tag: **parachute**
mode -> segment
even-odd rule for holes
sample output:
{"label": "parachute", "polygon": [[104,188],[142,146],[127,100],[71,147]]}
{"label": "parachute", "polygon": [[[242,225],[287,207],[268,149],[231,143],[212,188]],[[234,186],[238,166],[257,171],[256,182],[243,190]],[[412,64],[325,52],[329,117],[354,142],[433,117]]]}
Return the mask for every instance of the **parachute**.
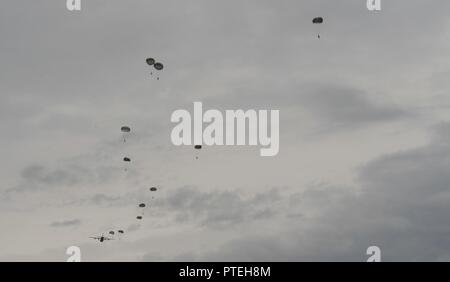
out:
{"label": "parachute", "polygon": [[[131,161],[132,160],[128,157],[124,157],[123,160],[125,163],[130,163]],[[124,167],[124,171],[127,172],[128,170],[128,165],[125,165]]]}
{"label": "parachute", "polygon": [[137,219],[142,219],[143,215],[144,217],[146,205],[145,203],[140,203],[142,204],[139,204],[140,212],[139,210],[140,217],[139,215]]}
{"label": "parachute", "polygon": [[121,131],[124,133],[129,133],[131,131],[130,127],[126,126],[122,126],[124,127],[121,127]]}
{"label": "parachute", "polygon": [[[201,150],[202,149],[202,145],[195,145],[194,148],[196,150]],[[199,153],[196,153],[196,154],[195,158],[198,159],[199,157]]]}
{"label": "parachute", "polygon": [[323,19],[322,17],[318,17],[314,18],[312,22],[315,24],[322,24],[324,20]]}
{"label": "parachute", "polygon": [[[158,62],[153,58],[148,58],[147,57],[146,62],[149,66],[153,66],[154,69],[158,71],[160,71],[164,69],[164,65],[162,63]],[[149,73],[152,75],[153,75],[153,72]],[[159,80],[159,77],[157,77],[157,80]]]}
{"label": "parachute", "polygon": [[151,66],[155,64],[156,60],[155,62],[155,59],[151,58],[147,58],[146,61],[147,64]]}
{"label": "parachute", "polygon": [[[314,24],[322,24],[324,21],[323,17],[317,17],[313,19],[312,22]],[[320,36],[320,32],[318,32],[318,36],[319,40],[321,38]]]}
{"label": "parachute", "polygon": [[[155,187],[151,187],[149,190],[152,192],[156,192],[158,189]],[[154,199],[153,195],[152,198],[153,199]]]}
{"label": "parachute", "polygon": [[124,233],[124,231],[122,230],[117,230],[117,237],[120,241],[122,237],[122,236]]}
{"label": "parachute", "polygon": [[162,63],[159,62],[155,62],[157,63],[153,63],[155,64],[153,65],[155,69],[159,71],[163,70],[164,66]]}
{"label": "parachute", "polygon": [[[156,63],[153,65],[156,70],[159,71],[163,70],[164,67],[162,63],[156,62],[158,63]],[[158,75],[157,80],[159,80],[159,76]]]}
{"label": "parachute", "polygon": [[136,219],[138,220],[142,220],[144,218],[141,216],[137,216]]}
{"label": "parachute", "polygon": [[126,140],[126,135],[130,133],[131,132],[131,128],[127,126],[123,126],[121,127],[121,131],[123,134],[123,141],[125,144]]}

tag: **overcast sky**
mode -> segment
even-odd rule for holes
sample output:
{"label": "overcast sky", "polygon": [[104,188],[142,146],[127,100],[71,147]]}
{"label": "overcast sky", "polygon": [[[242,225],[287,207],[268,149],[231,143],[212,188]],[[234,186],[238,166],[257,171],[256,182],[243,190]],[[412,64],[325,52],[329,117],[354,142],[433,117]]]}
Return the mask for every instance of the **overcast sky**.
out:
{"label": "overcast sky", "polygon": [[[39,1],[10,0],[2,2],[0,12],[0,153],[3,160],[0,171],[0,261],[66,261],[66,247],[80,245],[84,261],[170,261],[174,260],[305,261],[366,261],[366,248],[373,245],[380,246],[384,261],[450,260],[450,94],[450,1],[384,0],[381,12],[368,12],[365,0],[299,0],[195,1],[83,0],[81,12],[67,12],[64,1],[44,0]],[[196,161],[193,147],[175,147],[170,140],[170,116],[175,109],[193,110],[194,101],[202,101],[204,109],[280,109],[280,153],[275,157],[260,157],[258,147],[204,147]],[[101,244],[88,238],[122,228],[126,233],[121,239]],[[154,57],[166,65],[157,81],[144,61],[148,57]],[[129,125],[133,131],[124,145],[120,129],[124,125]],[[136,220],[141,202],[149,203],[141,223]],[[311,20],[319,15],[325,18],[323,26],[313,25]],[[125,173],[124,156],[133,160]],[[150,193],[148,187],[158,186],[159,192]]]}

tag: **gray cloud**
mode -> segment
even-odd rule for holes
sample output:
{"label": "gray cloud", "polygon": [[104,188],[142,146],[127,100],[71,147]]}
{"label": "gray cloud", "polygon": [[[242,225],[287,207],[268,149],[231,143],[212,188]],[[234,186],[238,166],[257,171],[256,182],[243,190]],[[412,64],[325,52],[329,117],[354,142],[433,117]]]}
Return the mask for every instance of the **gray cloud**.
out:
{"label": "gray cloud", "polygon": [[120,202],[120,197],[116,197],[110,196],[103,194],[97,194],[92,197],[91,202],[96,205],[102,205],[106,204],[117,203],[119,200]]}
{"label": "gray cloud", "polygon": [[319,88],[299,95],[303,98],[301,101],[305,109],[313,113],[318,119],[323,121],[327,126],[342,127],[356,127],[366,125],[371,123],[387,121],[394,121],[409,116],[408,112],[396,107],[388,105],[380,105],[368,99],[368,95],[362,91],[353,88],[336,86],[330,86],[324,87],[320,86]]}
{"label": "gray cloud", "polygon": [[[245,235],[229,241],[213,251],[195,252],[189,256],[189,260],[238,261],[364,261],[367,257],[364,251],[373,244],[381,247],[383,261],[435,261],[450,260],[450,229],[448,222],[450,192],[448,171],[450,167],[450,145],[439,143],[440,138],[435,138],[428,146],[388,154],[370,162],[360,169],[359,179],[360,189],[340,189],[326,185],[315,186],[304,192],[283,196],[283,203],[289,202],[293,205],[300,206],[304,216],[296,220],[290,220],[290,224],[277,231],[276,235],[264,234]],[[447,136],[447,132],[439,131],[439,135]],[[272,221],[268,218],[265,224]],[[440,125],[439,130],[446,126]]]}
{"label": "gray cloud", "polygon": [[73,219],[75,220],[71,220],[61,221],[53,222],[49,225],[52,227],[60,228],[61,227],[73,227],[81,225],[81,220],[77,219]]}
{"label": "gray cloud", "polygon": [[59,168],[52,170],[40,165],[31,165],[23,170],[21,175],[24,180],[27,184],[27,187],[32,188],[40,186],[48,187],[61,186],[73,186],[81,181],[86,180],[92,177],[91,172],[87,169],[80,167],[70,167],[67,169],[63,169]]}
{"label": "gray cloud", "polygon": [[259,193],[248,197],[243,196],[237,191],[221,191],[205,192],[192,187],[183,187],[178,189],[156,202],[156,206],[162,208],[166,209],[169,214],[174,213],[177,222],[187,222],[192,221],[197,222],[203,226],[217,228],[223,228],[235,226],[246,221],[271,218],[276,213],[275,209],[277,204],[281,198],[277,189]]}
{"label": "gray cloud", "polygon": [[5,194],[9,194],[13,192],[17,192],[36,191],[56,188],[61,189],[89,183],[92,184],[98,184],[110,181],[113,176],[121,168],[115,167],[98,166],[93,169],[74,163],[69,163],[57,168],[53,168],[40,165],[32,165],[25,167],[21,173],[21,184],[7,190]]}
{"label": "gray cloud", "polygon": [[20,205],[22,195],[27,196],[41,192],[50,191],[61,191],[68,188],[71,188],[82,183],[88,183],[89,181],[93,181],[93,173],[87,169],[77,165],[63,168],[62,167],[54,169],[41,165],[34,165],[34,164],[26,167],[21,171],[19,180],[20,182],[12,187],[5,187],[0,193],[0,200],[3,204],[1,208],[6,209],[27,208],[28,210],[34,208],[42,203],[35,198],[32,205]]}

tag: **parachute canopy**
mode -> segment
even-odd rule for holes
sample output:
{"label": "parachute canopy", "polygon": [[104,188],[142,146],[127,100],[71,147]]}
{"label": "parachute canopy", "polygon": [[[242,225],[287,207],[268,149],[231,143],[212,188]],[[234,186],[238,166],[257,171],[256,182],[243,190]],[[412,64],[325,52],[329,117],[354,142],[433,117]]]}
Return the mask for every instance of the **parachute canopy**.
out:
{"label": "parachute canopy", "polygon": [[195,145],[194,148],[198,150],[202,149],[202,145]]}
{"label": "parachute canopy", "polygon": [[146,206],[146,204],[142,203],[138,206],[141,208],[145,208]]}
{"label": "parachute canopy", "polygon": [[153,63],[155,64],[153,65],[156,70],[162,70],[164,67],[162,63],[156,62],[157,63]]}
{"label": "parachute canopy", "polygon": [[155,192],[157,191],[157,188],[156,187],[152,187],[151,186],[150,191]]}
{"label": "parachute canopy", "polygon": [[121,131],[125,133],[127,133],[131,131],[130,127],[126,126],[122,126],[124,127],[121,127]]}
{"label": "parachute canopy", "polygon": [[151,58],[147,58],[146,60],[147,64],[151,66],[152,65],[154,65],[156,61],[154,60],[156,59]]}
{"label": "parachute canopy", "polygon": [[125,162],[131,162],[131,159],[127,157],[126,157],[122,160]]}
{"label": "parachute canopy", "polygon": [[317,17],[315,18],[311,21],[315,24],[322,24],[324,20],[322,17]]}
{"label": "parachute canopy", "polygon": [[141,220],[144,218],[141,216],[137,216],[136,219]]}
{"label": "parachute canopy", "polygon": [[118,233],[123,234],[124,234],[124,231],[122,230],[118,230]]}

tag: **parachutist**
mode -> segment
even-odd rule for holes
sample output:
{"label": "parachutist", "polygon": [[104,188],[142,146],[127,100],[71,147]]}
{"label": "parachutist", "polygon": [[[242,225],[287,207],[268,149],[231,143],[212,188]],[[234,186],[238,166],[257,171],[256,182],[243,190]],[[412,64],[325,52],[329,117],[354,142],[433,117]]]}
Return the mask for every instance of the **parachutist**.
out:
{"label": "parachutist", "polygon": [[[312,22],[314,24],[316,24],[321,25],[324,21],[323,17],[317,17],[313,19]],[[322,38],[320,36],[320,32],[318,35],[318,39]]]}
{"label": "parachutist", "polygon": [[[194,148],[196,150],[201,150],[202,149],[202,145],[195,145]],[[196,156],[196,160],[200,159],[199,158],[198,153]]]}
{"label": "parachutist", "polygon": [[130,133],[131,132],[131,128],[127,126],[123,126],[121,127],[121,131],[123,134],[123,142],[126,143],[126,135]]}

